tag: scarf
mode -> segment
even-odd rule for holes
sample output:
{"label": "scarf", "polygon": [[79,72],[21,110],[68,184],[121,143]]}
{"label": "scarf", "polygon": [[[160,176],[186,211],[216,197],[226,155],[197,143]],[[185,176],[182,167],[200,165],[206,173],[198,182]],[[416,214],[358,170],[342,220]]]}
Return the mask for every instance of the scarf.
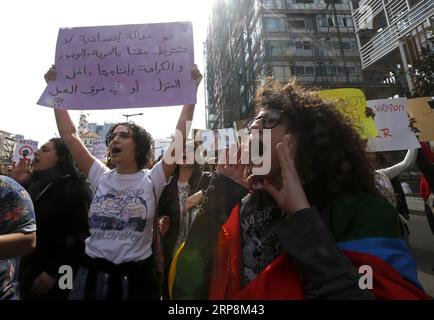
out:
{"label": "scarf", "polygon": [[33,172],[32,176],[27,186],[27,190],[33,201],[35,201],[39,198],[50,183],[59,179],[63,177],[67,177],[70,175],[65,174],[60,171],[58,167],[54,167],[49,169],[41,171]]}

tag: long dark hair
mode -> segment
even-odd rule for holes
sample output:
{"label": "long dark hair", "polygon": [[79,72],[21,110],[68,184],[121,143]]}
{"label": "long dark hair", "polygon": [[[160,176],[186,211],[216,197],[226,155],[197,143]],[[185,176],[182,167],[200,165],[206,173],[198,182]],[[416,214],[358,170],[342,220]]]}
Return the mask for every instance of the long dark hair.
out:
{"label": "long dark hair", "polygon": [[53,143],[55,148],[56,154],[59,159],[56,166],[60,171],[64,175],[68,174],[72,177],[78,177],[82,178],[75,166],[72,156],[66,145],[63,140],[64,139],[58,138],[53,138],[48,141]]}

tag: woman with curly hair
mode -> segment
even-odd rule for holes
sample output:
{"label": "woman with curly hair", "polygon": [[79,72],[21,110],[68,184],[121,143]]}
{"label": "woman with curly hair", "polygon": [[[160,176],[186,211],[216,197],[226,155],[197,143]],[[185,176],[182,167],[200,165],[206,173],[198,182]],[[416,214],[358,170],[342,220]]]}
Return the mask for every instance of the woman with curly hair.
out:
{"label": "woman with curly hair", "polygon": [[[239,161],[235,164],[220,164],[205,194],[202,206],[203,213],[197,216],[183,249],[176,258],[176,274],[171,294],[176,299],[361,299],[426,298],[417,280],[415,263],[402,239],[401,230],[393,207],[376,194],[373,168],[369,166],[362,141],[348,120],[329,102],[322,100],[315,92],[304,90],[293,81],[285,85],[270,81],[258,90],[256,98],[257,116],[245,122],[245,128],[250,132],[250,142],[258,142],[264,154],[271,153],[271,170],[264,176],[253,176],[243,180],[244,167]],[[271,144],[263,143],[265,130],[271,130]],[[360,279],[359,267],[372,267]],[[259,134],[259,141],[253,141],[255,129]]]}
{"label": "woman with curly hair", "polygon": [[[159,243],[159,234],[156,226],[155,209],[163,189],[176,167],[175,163],[170,164],[160,160],[151,170],[144,169],[151,156],[152,140],[151,136],[144,128],[129,122],[115,124],[106,135],[106,142],[110,156],[110,162],[114,168],[110,169],[100,161],[91,155],[79,137],[67,110],[54,109],[58,130],[77,165],[88,178],[93,194],[93,198],[88,214],[90,231],[90,235],[85,242],[85,254],[73,283],[73,288],[69,295],[69,299],[114,300],[127,300],[160,299],[161,295],[158,271],[162,272]],[[183,144],[187,133],[187,121],[191,121],[194,113],[194,105],[184,105],[180,114],[176,129],[181,135]],[[191,74],[197,88],[202,78],[201,73],[194,64]],[[53,67],[45,76],[46,81],[54,80],[57,75]]]}

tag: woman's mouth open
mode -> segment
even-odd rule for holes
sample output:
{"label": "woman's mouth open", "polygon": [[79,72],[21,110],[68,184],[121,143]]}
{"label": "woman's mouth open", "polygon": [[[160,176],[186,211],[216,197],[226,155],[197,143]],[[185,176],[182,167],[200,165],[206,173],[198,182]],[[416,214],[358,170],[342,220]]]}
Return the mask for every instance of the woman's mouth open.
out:
{"label": "woman's mouth open", "polygon": [[121,152],[121,149],[117,147],[113,147],[111,150],[111,154],[113,155],[117,154]]}

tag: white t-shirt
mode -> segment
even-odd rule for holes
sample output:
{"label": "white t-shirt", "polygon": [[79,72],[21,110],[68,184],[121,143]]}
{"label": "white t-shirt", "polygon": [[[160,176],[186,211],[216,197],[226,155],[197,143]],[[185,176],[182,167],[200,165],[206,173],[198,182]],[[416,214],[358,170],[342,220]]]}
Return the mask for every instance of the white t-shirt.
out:
{"label": "white t-shirt", "polygon": [[152,253],[153,220],[155,213],[155,201],[153,187],[154,183],[156,200],[158,200],[166,183],[162,162],[158,162],[150,171],[145,169],[133,174],[118,174],[116,169],[109,170],[101,161],[96,160],[91,167],[88,178],[94,195],[89,212],[89,219],[90,235],[86,240],[86,254],[94,258],[103,258],[116,264],[125,262],[142,260],[148,258]]}

